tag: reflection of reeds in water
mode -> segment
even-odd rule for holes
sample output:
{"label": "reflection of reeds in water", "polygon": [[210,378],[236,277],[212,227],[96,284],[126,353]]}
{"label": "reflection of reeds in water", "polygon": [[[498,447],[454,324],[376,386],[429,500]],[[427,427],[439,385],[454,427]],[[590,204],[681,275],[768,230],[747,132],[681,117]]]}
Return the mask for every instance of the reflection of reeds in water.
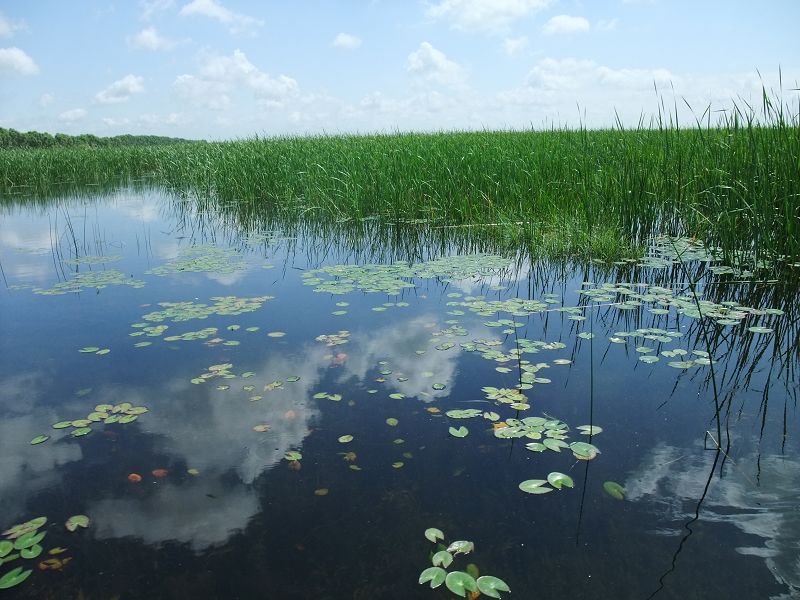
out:
{"label": "reflection of reeds in water", "polygon": [[620,256],[652,234],[695,235],[723,248],[729,257],[736,248],[767,256],[800,254],[800,225],[795,213],[800,191],[797,169],[800,138],[797,109],[765,94],[759,110],[741,102],[715,123],[707,111],[688,129],[663,107],[652,120],[633,129],[567,130],[342,136],[242,140],[233,142],[184,144],[171,146],[0,152],[0,195],[6,200],[17,195],[44,196],[58,183],[103,184],[142,177],[203,204],[238,214],[242,223],[265,213],[288,220],[327,221],[378,218],[395,224],[418,220],[441,227],[464,226],[476,227],[489,236],[536,251],[582,256]]}

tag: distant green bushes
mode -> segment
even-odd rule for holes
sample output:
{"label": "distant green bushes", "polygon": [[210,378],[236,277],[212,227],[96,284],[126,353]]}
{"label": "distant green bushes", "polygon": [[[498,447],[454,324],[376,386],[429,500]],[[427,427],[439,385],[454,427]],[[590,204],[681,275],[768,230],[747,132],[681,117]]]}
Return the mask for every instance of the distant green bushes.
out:
{"label": "distant green bushes", "polygon": [[0,128],[0,149],[40,149],[60,147],[95,147],[100,148],[118,146],[138,146],[183,143],[189,141],[184,139],[147,135],[122,135],[110,137],[100,137],[89,134],[85,134],[74,136],[58,133],[54,135],[37,131],[22,132],[12,129]]}

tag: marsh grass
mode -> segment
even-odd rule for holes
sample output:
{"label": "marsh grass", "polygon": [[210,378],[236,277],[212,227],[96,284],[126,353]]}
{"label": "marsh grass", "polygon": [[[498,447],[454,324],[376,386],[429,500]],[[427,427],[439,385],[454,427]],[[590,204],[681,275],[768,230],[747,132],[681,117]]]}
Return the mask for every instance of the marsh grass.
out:
{"label": "marsh grass", "polygon": [[765,95],[759,109],[741,102],[719,118],[703,111],[689,128],[663,106],[651,121],[626,130],[621,123],[609,130],[492,131],[290,138],[256,138],[216,143],[203,142],[169,146],[0,151],[0,198],[64,193],[58,187],[119,183],[141,178],[202,203],[212,203],[243,216],[267,213],[287,219],[346,221],[376,218],[389,223],[423,224],[432,227],[482,227],[491,235],[533,248],[540,244],[545,254],[616,257],[628,254],[653,234],[691,235],[721,248],[728,262],[800,256],[799,218],[800,192],[800,132],[797,109]]}

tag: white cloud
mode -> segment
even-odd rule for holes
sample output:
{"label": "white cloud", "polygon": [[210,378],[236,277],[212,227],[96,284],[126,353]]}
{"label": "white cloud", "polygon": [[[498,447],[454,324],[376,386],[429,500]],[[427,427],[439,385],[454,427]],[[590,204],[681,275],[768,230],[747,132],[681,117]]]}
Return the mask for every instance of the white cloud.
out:
{"label": "white cloud", "polygon": [[128,101],[131,95],[144,92],[143,77],[130,74],[114,82],[106,88],[95,95],[95,101],[102,104],[108,104],[119,103]]}
{"label": "white cloud", "polygon": [[52,94],[44,93],[40,98],[39,103],[41,107],[47,107],[53,104],[55,98]]}
{"label": "white cloud", "polygon": [[134,35],[127,38],[127,42],[130,47],[140,49],[151,51],[155,51],[168,50],[174,47],[178,42],[164,37],[159,34],[154,27],[149,27],[142,30]]}
{"label": "white cloud", "polygon": [[79,121],[83,119],[87,116],[87,111],[81,108],[77,108],[62,112],[58,117],[60,121],[68,123],[73,123]]}
{"label": "white cloud", "polygon": [[172,86],[179,96],[197,105],[219,110],[227,108],[231,103],[231,95],[237,90],[249,90],[257,100],[268,106],[281,108],[286,100],[297,96],[299,89],[297,81],[285,75],[272,76],[262,71],[250,62],[242,51],[237,49],[232,55],[214,55],[208,58],[202,67],[198,76],[186,74],[177,77]]}
{"label": "white cloud", "polygon": [[514,56],[523,50],[528,46],[528,38],[525,36],[514,38],[506,38],[503,43],[503,48],[505,53],[510,56]]}
{"label": "white cloud", "polygon": [[547,35],[562,34],[569,34],[586,32],[590,30],[590,23],[586,18],[577,16],[563,15],[557,15],[548,20],[541,30]]}
{"label": "white cloud", "polygon": [[527,85],[531,88],[539,90],[551,90],[560,91],[612,87],[616,89],[635,89],[651,91],[654,83],[659,86],[666,86],[677,78],[667,69],[616,69],[598,64],[591,60],[580,60],[571,58],[561,59],[546,58],[539,61],[526,78]]}
{"label": "white cloud", "polygon": [[39,73],[39,68],[31,57],[17,47],[11,47],[9,48],[0,48],[0,73],[7,72],[16,73],[24,75],[33,75]]}
{"label": "white cloud", "polygon": [[459,64],[447,58],[445,54],[427,42],[422,42],[417,50],[409,54],[407,59],[406,68],[408,72],[426,81],[445,85],[456,86],[462,84],[466,78],[464,70]]}
{"label": "white cloud", "polygon": [[220,82],[207,80],[199,78],[193,75],[185,74],[177,77],[173,84],[173,89],[180,98],[198,106],[208,108],[214,110],[222,110],[226,109],[230,106],[231,102],[230,98],[227,93],[229,86]]}
{"label": "white cloud", "polygon": [[18,31],[23,31],[27,30],[27,24],[22,20],[17,20],[8,18],[0,11],[0,38],[11,37]]}
{"label": "white cloud", "polygon": [[251,31],[256,27],[263,25],[263,21],[249,16],[231,11],[216,0],[193,0],[182,7],[179,13],[182,16],[191,16],[196,15],[203,16],[217,20],[227,26],[230,32],[236,34]]}
{"label": "white cloud", "polygon": [[551,2],[550,0],[442,0],[437,4],[428,7],[427,16],[448,21],[453,28],[471,31],[485,31],[492,32],[505,31],[514,22],[547,8]]}
{"label": "white cloud", "polygon": [[334,47],[350,50],[360,47],[362,43],[361,39],[351,34],[341,32],[337,34],[332,43]]}
{"label": "white cloud", "polygon": [[141,18],[144,20],[148,20],[158,13],[170,9],[174,4],[174,0],[143,0],[139,3],[142,8],[142,13]]}
{"label": "white cloud", "polygon": [[602,19],[597,22],[595,28],[599,31],[612,31],[616,29],[619,23],[619,18],[615,18],[609,19]]}

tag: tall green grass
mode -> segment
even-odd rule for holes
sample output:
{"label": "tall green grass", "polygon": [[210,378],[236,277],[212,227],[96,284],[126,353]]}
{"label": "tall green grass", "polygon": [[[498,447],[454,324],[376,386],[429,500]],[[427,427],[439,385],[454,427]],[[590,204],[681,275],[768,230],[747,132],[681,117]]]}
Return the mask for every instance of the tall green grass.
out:
{"label": "tall green grass", "polygon": [[393,222],[422,220],[435,226],[499,228],[509,239],[571,255],[606,254],[639,244],[654,234],[691,235],[721,247],[731,262],[748,253],[771,260],[780,255],[800,257],[800,132],[797,109],[772,100],[765,94],[761,108],[739,105],[713,122],[706,112],[689,128],[665,109],[647,126],[601,130],[494,131],[288,138],[260,138],[214,143],[201,142],[174,146],[0,151],[0,197],[47,195],[60,184],[102,184],[144,177],[157,185],[246,214],[265,212],[290,218],[346,220],[376,217]]}

